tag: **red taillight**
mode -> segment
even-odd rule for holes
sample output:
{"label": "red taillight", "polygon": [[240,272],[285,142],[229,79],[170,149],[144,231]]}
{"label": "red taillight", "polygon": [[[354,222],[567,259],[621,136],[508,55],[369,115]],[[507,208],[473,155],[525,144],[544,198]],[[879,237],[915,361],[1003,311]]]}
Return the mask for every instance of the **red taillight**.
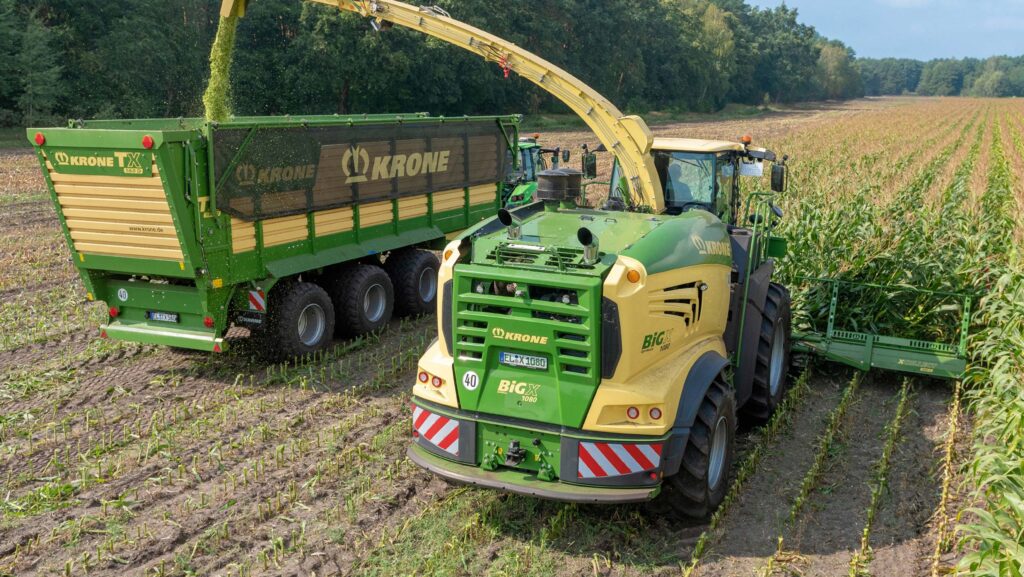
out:
{"label": "red taillight", "polygon": [[431,381],[431,384],[436,388],[440,388],[443,384],[443,380],[436,376],[434,376]]}
{"label": "red taillight", "polygon": [[652,420],[660,420],[662,416],[662,412],[659,408],[655,407],[650,409],[649,414]]}
{"label": "red taillight", "polygon": [[634,420],[639,418],[640,412],[638,408],[634,407],[629,407],[627,410],[627,415],[629,419]]}
{"label": "red taillight", "polygon": [[219,344],[215,344],[214,349],[213,347],[213,352],[217,353],[221,353],[222,351],[221,347]]}
{"label": "red taillight", "polygon": [[425,371],[421,371],[418,376],[419,381],[422,383],[426,383],[430,380],[430,376]]}
{"label": "red taillight", "polygon": [[215,325],[214,319],[210,316],[206,316],[203,320],[204,324],[207,328],[213,328]]}
{"label": "red taillight", "polygon": [[104,339],[108,339],[108,335],[106,331],[104,330],[102,330],[100,334],[100,337]]}
{"label": "red taillight", "polygon": [[118,317],[120,312],[118,308],[115,306],[111,306],[109,309],[109,316],[113,318]]}
{"label": "red taillight", "polygon": [[142,138],[142,145],[146,150],[152,149],[155,143],[153,137],[147,135]]}
{"label": "red taillight", "polygon": [[34,139],[36,143],[38,146],[42,146],[45,144],[46,140],[45,136],[40,132],[35,134],[35,138]]}

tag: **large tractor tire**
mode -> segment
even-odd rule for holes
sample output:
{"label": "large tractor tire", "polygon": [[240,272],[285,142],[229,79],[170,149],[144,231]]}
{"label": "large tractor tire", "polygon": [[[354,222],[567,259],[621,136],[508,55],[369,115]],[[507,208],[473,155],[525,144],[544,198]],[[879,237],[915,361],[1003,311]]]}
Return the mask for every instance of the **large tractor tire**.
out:
{"label": "large tractor tire", "polygon": [[687,441],[678,473],[665,480],[661,498],[667,502],[673,512],[679,515],[694,518],[705,518],[717,508],[726,495],[729,475],[735,455],[736,414],[735,395],[720,374],[715,380],[705,395]]}
{"label": "large tractor tire", "polygon": [[791,350],[791,298],[789,293],[783,286],[773,283],[768,288],[758,346],[751,395],[741,410],[744,416],[757,423],[765,423],[781,403],[786,392]]}
{"label": "large tractor tire", "polygon": [[330,293],[334,306],[339,333],[353,337],[359,336],[374,332],[386,326],[391,320],[394,308],[394,288],[388,275],[381,267],[370,264],[356,264],[339,271],[332,280]]}
{"label": "large tractor tire", "polygon": [[440,264],[438,258],[432,252],[416,249],[399,251],[391,254],[384,263],[384,267],[394,287],[395,303],[395,314],[399,316],[417,316],[430,313],[435,310],[438,290],[438,272]]}
{"label": "large tractor tire", "polygon": [[263,354],[275,360],[285,360],[313,353],[326,347],[332,342],[335,326],[335,307],[325,290],[316,284],[305,282],[288,282],[276,287],[270,292],[268,303],[268,314],[264,325],[255,335]]}

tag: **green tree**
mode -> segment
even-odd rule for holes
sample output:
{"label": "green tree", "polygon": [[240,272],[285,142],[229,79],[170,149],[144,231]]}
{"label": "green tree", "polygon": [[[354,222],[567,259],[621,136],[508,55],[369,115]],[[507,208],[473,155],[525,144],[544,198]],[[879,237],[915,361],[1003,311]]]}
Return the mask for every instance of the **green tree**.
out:
{"label": "green tree", "polygon": [[21,78],[21,91],[18,101],[23,121],[27,125],[43,123],[51,121],[62,93],[60,55],[56,50],[55,33],[52,29],[47,27],[37,13],[33,12],[28,15],[19,53],[17,59],[17,63]]}
{"label": "green tree", "polygon": [[0,126],[13,125],[16,121],[19,97],[21,89],[20,72],[18,58],[22,43],[22,18],[17,10],[14,0],[0,0]]}

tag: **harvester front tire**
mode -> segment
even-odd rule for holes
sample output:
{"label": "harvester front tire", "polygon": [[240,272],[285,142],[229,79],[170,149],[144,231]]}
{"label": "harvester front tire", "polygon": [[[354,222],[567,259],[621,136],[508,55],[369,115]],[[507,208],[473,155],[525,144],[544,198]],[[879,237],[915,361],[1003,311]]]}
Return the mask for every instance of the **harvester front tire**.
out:
{"label": "harvester front tire", "polygon": [[375,332],[388,324],[391,320],[394,308],[394,289],[388,274],[379,266],[368,264],[357,264],[338,272],[333,280],[331,294],[337,316],[338,330],[348,336],[355,337]]}
{"label": "harvester front tire", "polygon": [[758,345],[751,395],[742,408],[743,415],[758,424],[767,422],[782,401],[786,392],[791,350],[791,298],[789,293],[782,285],[771,283],[768,290]]}
{"label": "harvester front tire", "polygon": [[438,288],[438,272],[440,264],[436,254],[425,250],[416,249],[393,252],[384,263],[384,268],[393,283],[395,300],[394,313],[399,316],[419,316],[435,311]]}
{"label": "harvester front tire", "polygon": [[687,441],[678,473],[664,480],[662,498],[676,515],[702,519],[712,513],[724,499],[729,485],[728,481],[735,454],[736,410],[734,393],[720,374],[715,380],[705,395]]}
{"label": "harvester front tire", "polygon": [[265,327],[257,333],[258,342],[268,357],[277,360],[285,360],[310,354],[325,348],[332,342],[335,326],[335,310],[332,302],[325,290],[316,284],[305,282],[295,282],[280,285],[270,292],[268,303],[268,316]]}

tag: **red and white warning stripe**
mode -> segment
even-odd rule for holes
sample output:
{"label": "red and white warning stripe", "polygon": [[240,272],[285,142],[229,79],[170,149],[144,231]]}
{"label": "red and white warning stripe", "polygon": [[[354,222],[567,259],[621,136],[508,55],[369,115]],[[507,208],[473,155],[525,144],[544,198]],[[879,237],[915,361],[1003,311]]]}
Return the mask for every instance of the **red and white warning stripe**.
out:
{"label": "red and white warning stripe", "polygon": [[249,310],[263,312],[266,310],[266,301],[265,292],[262,290],[253,290],[248,293],[249,306]]}
{"label": "red and white warning stripe", "polygon": [[413,422],[414,436],[418,435],[445,451],[453,455],[458,456],[459,445],[458,441],[459,433],[458,421],[436,414],[415,406],[413,413]]}
{"label": "red and white warning stripe", "polygon": [[659,468],[662,443],[648,444],[626,444],[591,442],[579,442],[578,478],[600,478],[625,475],[653,470]]}

